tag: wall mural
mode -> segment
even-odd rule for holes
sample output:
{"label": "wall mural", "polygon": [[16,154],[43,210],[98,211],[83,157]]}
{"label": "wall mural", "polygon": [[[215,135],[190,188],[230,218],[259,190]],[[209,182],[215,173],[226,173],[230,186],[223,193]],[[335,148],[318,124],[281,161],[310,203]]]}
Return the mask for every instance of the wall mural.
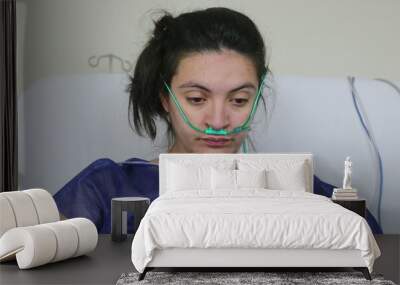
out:
{"label": "wall mural", "polygon": [[[381,225],[385,233],[400,233],[400,220],[391,218],[400,215],[398,183],[400,152],[400,101],[399,82],[350,77],[336,78],[289,76],[277,76],[269,82],[263,93],[267,106],[267,113],[259,106],[250,134],[257,152],[311,152],[314,156],[315,175],[322,180],[333,185],[342,186],[344,160],[350,155],[352,163],[352,186],[357,189],[360,197],[366,199],[368,208]],[[96,159],[105,157],[120,162],[133,157],[151,160],[167,149],[166,139],[162,133],[154,143],[133,133],[128,124],[128,95],[125,91],[128,81],[127,75],[113,73],[52,77],[37,81],[19,98],[20,122],[20,170],[21,190],[36,187],[43,188],[54,194],[80,171]],[[160,123],[160,128],[165,130],[165,126]]]}

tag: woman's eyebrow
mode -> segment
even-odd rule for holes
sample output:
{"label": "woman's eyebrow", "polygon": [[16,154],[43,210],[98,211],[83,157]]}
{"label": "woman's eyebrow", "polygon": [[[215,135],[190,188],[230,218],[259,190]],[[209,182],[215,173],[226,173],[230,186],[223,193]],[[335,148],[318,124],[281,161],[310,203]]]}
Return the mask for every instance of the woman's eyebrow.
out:
{"label": "woman's eyebrow", "polygon": [[203,86],[200,84],[193,82],[189,81],[189,82],[183,84],[178,87],[179,89],[190,88],[198,88],[203,90],[207,92],[211,92],[211,90],[204,86]]}
{"label": "woman's eyebrow", "polygon": [[[211,90],[204,86],[200,84],[194,82],[190,82],[190,81],[188,82],[183,84],[178,87],[179,89],[190,88],[197,88],[203,90],[207,92],[211,92]],[[248,88],[256,90],[257,89],[253,83],[247,82],[229,91],[229,93],[237,92],[238,91],[242,89]]]}
{"label": "woman's eyebrow", "polygon": [[249,83],[245,83],[236,88],[234,88],[234,89],[229,92],[231,93],[236,92],[242,89],[248,88],[256,90],[257,88],[252,83],[248,82]]}

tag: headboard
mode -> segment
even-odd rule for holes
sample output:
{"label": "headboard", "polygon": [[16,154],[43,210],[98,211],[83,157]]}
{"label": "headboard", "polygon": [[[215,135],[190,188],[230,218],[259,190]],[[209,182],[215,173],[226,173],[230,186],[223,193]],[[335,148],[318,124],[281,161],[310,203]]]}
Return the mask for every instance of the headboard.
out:
{"label": "headboard", "polygon": [[216,154],[212,153],[203,154],[193,153],[186,154],[178,153],[165,153],[159,155],[159,193],[160,195],[166,192],[167,178],[168,180],[167,173],[168,163],[176,161],[189,160],[192,162],[201,164],[206,162],[208,164],[224,159],[233,161],[242,158],[250,159],[248,158],[260,159],[283,160],[301,160],[305,161],[306,171],[307,192],[313,193],[313,157],[311,153],[259,153],[245,154],[241,153],[237,154],[230,154],[220,153]]}

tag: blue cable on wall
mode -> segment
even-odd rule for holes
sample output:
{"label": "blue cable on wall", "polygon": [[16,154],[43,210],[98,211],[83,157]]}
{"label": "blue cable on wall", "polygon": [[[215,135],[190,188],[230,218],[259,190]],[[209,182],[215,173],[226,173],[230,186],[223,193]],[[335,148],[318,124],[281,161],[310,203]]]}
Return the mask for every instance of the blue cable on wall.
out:
{"label": "blue cable on wall", "polygon": [[[368,137],[374,149],[378,162],[379,189],[378,208],[378,222],[381,227],[381,207],[383,192],[384,177],[383,174],[383,165],[381,156],[378,148],[374,140],[371,132],[367,126],[366,121],[363,117],[359,107],[359,98],[358,93],[354,85],[355,79],[354,77],[348,77],[349,82],[350,84],[353,102],[354,105],[362,126]],[[388,85],[394,89],[400,97],[400,87],[395,84],[389,80],[380,78],[377,78],[374,80],[382,82]],[[366,115],[363,116],[366,117]]]}
{"label": "blue cable on wall", "polygon": [[378,178],[379,182],[378,195],[378,222],[381,227],[381,206],[383,191],[383,183],[384,179],[383,174],[383,165],[381,156],[378,148],[373,137],[371,132],[368,127],[365,119],[366,115],[363,116],[360,110],[359,103],[360,100],[356,89],[354,83],[356,78],[348,76],[348,80],[350,85],[353,102],[357,114],[364,131],[367,135],[370,142],[373,148],[378,161]]}
{"label": "blue cable on wall", "polygon": [[392,87],[398,94],[399,96],[400,94],[400,87],[395,84],[392,82],[386,79],[377,78],[374,80],[379,81],[385,83]]}

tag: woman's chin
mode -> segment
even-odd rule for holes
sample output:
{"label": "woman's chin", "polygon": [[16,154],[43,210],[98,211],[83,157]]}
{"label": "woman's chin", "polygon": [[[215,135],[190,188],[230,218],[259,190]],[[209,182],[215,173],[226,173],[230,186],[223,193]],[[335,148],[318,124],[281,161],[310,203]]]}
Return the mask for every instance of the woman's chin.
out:
{"label": "woman's chin", "polygon": [[205,145],[207,146],[202,146],[196,149],[195,149],[194,153],[237,153],[239,149],[240,148],[235,148],[232,146],[217,147],[211,146],[209,146]]}

